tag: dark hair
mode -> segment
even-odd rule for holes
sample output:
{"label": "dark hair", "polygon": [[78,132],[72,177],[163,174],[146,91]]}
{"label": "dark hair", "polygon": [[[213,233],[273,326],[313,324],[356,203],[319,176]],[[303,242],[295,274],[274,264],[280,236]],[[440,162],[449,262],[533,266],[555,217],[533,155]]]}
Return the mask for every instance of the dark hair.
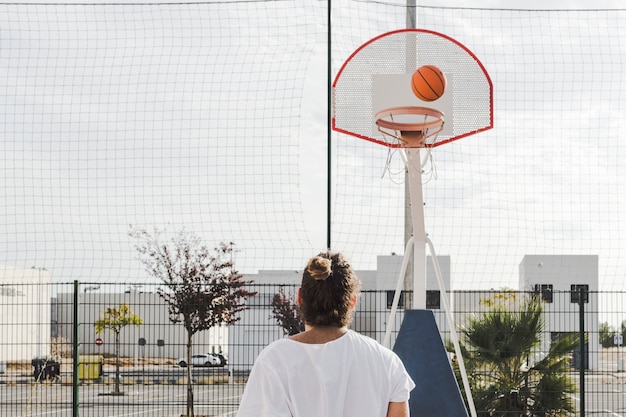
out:
{"label": "dark hair", "polygon": [[360,287],[360,281],[341,253],[326,251],[310,259],[303,274],[301,286],[301,298],[300,313],[304,322],[313,326],[333,326],[342,327],[348,325],[351,319],[350,309],[352,297],[358,295]]}

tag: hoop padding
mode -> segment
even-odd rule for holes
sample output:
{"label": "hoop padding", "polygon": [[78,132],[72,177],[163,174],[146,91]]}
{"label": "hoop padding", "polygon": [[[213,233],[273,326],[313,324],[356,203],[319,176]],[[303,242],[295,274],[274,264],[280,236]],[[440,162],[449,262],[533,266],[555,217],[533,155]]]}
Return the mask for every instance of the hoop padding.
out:
{"label": "hoop padding", "polygon": [[[338,73],[332,85],[333,103],[332,126],[333,130],[391,147],[403,147],[403,144],[382,133],[376,128],[375,119],[376,115],[381,109],[374,108],[373,83],[376,75],[404,75],[409,74],[422,65],[430,64],[439,67],[451,82],[446,93],[451,94],[452,112],[444,111],[446,128],[438,134],[426,140],[425,147],[433,147],[493,128],[493,92],[491,80],[482,64],[470,50],[452,38],[436,32],[418,29],[404,29],[383,34],[369,41],[357,49],[346,61]],[[426,104],[430,107],[437,108],[438,102]],[[416,98],[416,105],[425,105]],[[397,106],[405,106],[407,103],[398,103]]]}

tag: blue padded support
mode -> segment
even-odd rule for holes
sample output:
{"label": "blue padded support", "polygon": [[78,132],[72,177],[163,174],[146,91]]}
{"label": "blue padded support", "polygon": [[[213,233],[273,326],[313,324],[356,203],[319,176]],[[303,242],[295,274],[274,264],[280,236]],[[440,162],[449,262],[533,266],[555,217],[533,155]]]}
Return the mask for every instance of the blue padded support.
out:
{"label": "blue padded support", "polygon": [[409,401],[411,416],[420,417],[468,417],[467,411],[437,326],[433,312],[429,310],[407,310],[393,349],[403,362],[408,372],[416,384]]}

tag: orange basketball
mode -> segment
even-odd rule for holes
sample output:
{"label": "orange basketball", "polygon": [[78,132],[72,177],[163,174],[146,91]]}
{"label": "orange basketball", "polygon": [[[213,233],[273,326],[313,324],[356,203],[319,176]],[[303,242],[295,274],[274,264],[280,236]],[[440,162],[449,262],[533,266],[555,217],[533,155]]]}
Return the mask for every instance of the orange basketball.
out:
{"label": "orange basketball", "polygon": [[446,87],[446,78],[440,69],[433,65],[424,65],[417,69],[413,74],[411,84],[412,90],[416,97],[423,101],[430,102],[438,99],[443,95]]}

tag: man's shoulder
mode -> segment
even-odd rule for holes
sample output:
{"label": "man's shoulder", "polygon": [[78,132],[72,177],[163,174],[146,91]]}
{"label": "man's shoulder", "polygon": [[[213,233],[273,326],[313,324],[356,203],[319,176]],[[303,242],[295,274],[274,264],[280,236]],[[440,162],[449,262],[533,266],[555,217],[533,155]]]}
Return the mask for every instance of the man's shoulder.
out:
{"label": "man's shoulder", "polygon": [[354,343],[358,343],[371,350],[385,354],[393,353],[391,350],[385,347],[377,341],[369,336],[363,335],[355,331],[350,331],[350,335]]}

